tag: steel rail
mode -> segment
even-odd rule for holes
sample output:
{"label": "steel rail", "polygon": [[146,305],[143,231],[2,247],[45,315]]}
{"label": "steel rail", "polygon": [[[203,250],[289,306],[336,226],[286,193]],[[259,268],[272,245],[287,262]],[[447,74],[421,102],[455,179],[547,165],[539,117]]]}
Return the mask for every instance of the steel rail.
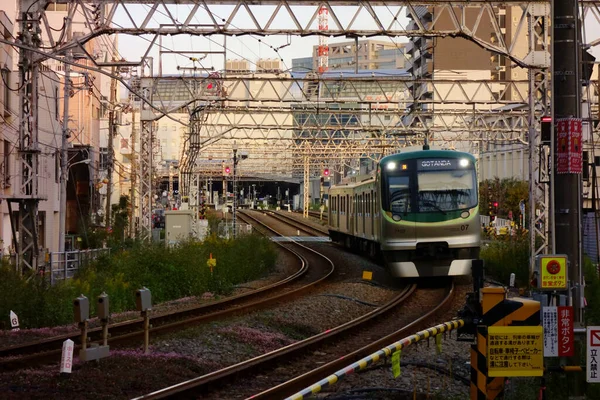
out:
{"label": "steel rail", "polygon": [[310,346],[319,345],[329,342],[337,338],[340,334],[345,333],[361,325],[369,323],[372,319],[385,313],[396,307],[404,302],[413,294],[416,289],[416,285],[407,286],[407,287],[389,302],[387,304],[344,324],[311,337],[271,352],[222,369],[148,394],[134,399],[135,400],[147,399],[176,398],[184,395],[188,395],[202,387],[242,372],[247,372],[253,369],[259,369],[267,363],[277,361],[284,360],[292,354],[305,350]]}
{"label": "steel rail", "polygon": [[[333,263],[329,261],[332,267],[322,278],[296,289],[288,291],[278,295],[245,304],[237,305],[241,301],[245,301],[253,297],[277,290],[281,290],[284,285],[296,281],[308,272],[308,264],[305,258],[296,251],[280,243],[276,243],[282,248],[296,255],[302,262],[301,268],[296,272],[282,280],[255,290],[211,303],[151,318],[152,327],[150,333],[173,330],[191,323],[206,321],[225,316],[232,313],[268,305],[283,298],[303,291],[329,277],[333,272]],[[60,356],[63,340],[70,339],[76,341],[80,338],[80,333],[73,333],[58,336],[30,343],[6,347],[0,350],[0,357],[11,357],[29,354],[31,355],[16,359],[0,360],[0,369],[28,366],[30,362],[37,360],[54,360]],[[143,322],[142,318],[110,325],[109,329],[112,336],[108,340],[109,344],[124,342],[143,335],[143,331],[136,330]],[[88,331],[92,341],[101,339],[102,328],[95,328]],[[276,234],[281,235],[277,230],[269,229]],[[193,315],[202,312],[206,313],[198,316]],[[312,251],[312,250],[299,244],[298,245]],[[225,309],[218,309],[221,307],[230,307]],[[179,321],[171,322],[175,319]]]}
{"label": "steel rail", "polygon": [[272,212],[264,212],[262,213],[278,220],[286,223],[311,235],[318,236],[329,235],[328,231],[314,227],[297,220],[290,216],[285,215],[285,213],[270,211]]}
{"label": "steel rail", "polygon": [[[253,399],[264,399],[283,398],[286,396],[290,396],[295,392],[307,387],[312,383],[334,373],[340,369],[354,362],[358,361],[392,342],[398,341],[411,331],[423,326],[427,320],[431,318],[450,304],[455,294],[453,283],[446,296],[439,305],[416,320],[403,327],[397,331],[382,338],[377,340],[370,344],[345,356],[316,368],[307,373],[251,397]],[[294,399],[299,398],[303,397],[294,397]]]}

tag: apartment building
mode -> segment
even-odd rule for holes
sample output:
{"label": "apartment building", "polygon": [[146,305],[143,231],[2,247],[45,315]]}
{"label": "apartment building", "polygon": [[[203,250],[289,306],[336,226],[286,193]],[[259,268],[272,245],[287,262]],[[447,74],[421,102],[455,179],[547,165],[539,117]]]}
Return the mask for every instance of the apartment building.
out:
{"label": "apartment building", "polygon": [[[62,96],[60,75],[42,65],[39,70],[38,83],[38,139],[40,146],[40,152],[38,156],[38,194],[43,200],[39,202],[38,214],[39,224],[38,244],[41,251],[58,251],[59,201],[59,156],[60,136],[56,134],[61,131],[61,122],[60,105]],[[10,45],[0,45],[0,62],[2,77],[0,88],[0,151],[1,155],[0,172],[0,190],[5,199],[19,195],[19,171],[20,165],[18,151],[19,125],[19,99],[16,90],[19,84],[19,76],[16,70],[18,55]],[[12,230],[7,200],[0,203],[0,251],[4,256],[14,251]],[[13,10],[0,11],[0,34],[7,40],[14,40],[16,27],[11,17]],[[18,214],[18,204],[13,202],[12,209],[13,215]]]}
{"label": "apartment building", "polygon": [[[406,47],[406,54],[412,60],[407,70],[416,79],[460,80],[464,82],[470,80],[489,80],[499,82],[490,84],[491,91],[476,92],[479,83],[462,83],[462,89],[470,96],[477,95],[476,100],[485,104],[439,104],[453,87],[452,83],[444,84],[437,83],[435,91],[432,84],[425,82],[410,84],[410,89],[414,102],[408,106],[408,111],[429,111],[451,109],[464,109],[467,114],[473,107],[500,112],[516,109],[523,110],[525,106],[522,95],[528,91],[525,83],[506,91],[507,81],[523,80],[527,79],[527,70],[511,64],[510,60],[505,57],[489,52],[470,40],[450,37],[437,38],[413,37]],[[520,179],[527,177],[528,171],[527,161],[528,151],[522,144],[490,141],[480,142],[469,142],[465,136],[457,137],[456,134],[442,132],[432,139],[449,143],[457,149],[475,152],[480,158],[480,179],[514,177]],[[497,37],[493,29],[489,15],[484,14],[478,24],[477,37],[488,37],[492,43],[502,40],[520,54],[526,54],[528,49],[527,32],[518,33],[517,28],[523,13],[521,7],[497,6],[495,16],[502,38]],[[429,27],[435,18],[437,29],[451,29],[454,25],[447,11],[441,8],[420,6],[415,8],[420,23]],[[475,21],[479,16],[479,10],[473,9],[466,13],[467,20]],[[428,120],[429,126],[440,126],[442,117],[436,116]],[[418,26],[417,21],[411,19],[409,29],[414,29]],[[505,104],[511,100],[515,100],[515,104]]]}

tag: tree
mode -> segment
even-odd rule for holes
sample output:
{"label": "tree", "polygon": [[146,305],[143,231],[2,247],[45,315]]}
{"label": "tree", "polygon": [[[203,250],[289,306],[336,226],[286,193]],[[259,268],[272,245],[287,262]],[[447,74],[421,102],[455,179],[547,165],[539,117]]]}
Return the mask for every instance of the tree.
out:
{"label": "tree", "polygon": [[501,218],[508,218],[511,211],[514,219],[517,220],[520,213],[519,205],[522,200],[528,205],[529,193],[529,189],[528,182],[510,178],[500,179],[496,177],[492,180],[486,180],[480,183],[479,189],[480,197],[480,213],[483,215],[495,215]]}

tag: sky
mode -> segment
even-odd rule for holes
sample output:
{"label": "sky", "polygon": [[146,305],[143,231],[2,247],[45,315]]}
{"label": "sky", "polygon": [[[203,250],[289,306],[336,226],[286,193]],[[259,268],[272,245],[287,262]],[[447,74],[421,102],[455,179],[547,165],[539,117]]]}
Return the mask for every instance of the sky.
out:
{"label": "sky", "polygon": [[[226,46],[226,59],[248,59],[251,66],[260,58],[272,59],[276,58],[283,59],[283,69],[292,69],[291,58],[311,57],[313,46],[318,45],[318,36],[305,37],[278,35],[265,37],[255,36],[227,37],[216,35],[205,37],[179,35],[161,37],[163,50],[181,52],[181,54],[163,54],[162,65],[164,74],[180,74],[178,67],[193,67],[223,69],[223,54],[208,55],[200,61],[191,61],[190,57],[203,57],[197,54],[186,54],[187,51],[222,51]],[[121,35],[119,39],[121,56],[130,61],[139,60],[146,50],[153,37],[148,35],[139,37]],[[379,6],[374,8],[383,25],[398,28],[405,28],[409,22],[404,7],[394,6]],[[214,5],[209,7],[212,16],[201,6],[191,19],[189,24],[203,24],[212,23],[212,17],[219,23],[224,22],[234,9],[234,5]],[[114,19],[114,25],[128,27],[132,26],[131,18],[139,24],[146,18],[150,7],[145,5],[127,5],[127,12],[120,6]],[[589,44],[600,37],[600,18],[590,12],[586,17],[585,41]],[[332,8],[342,25],[349,24],[359,8],[354,6],[342,6]],[[275,10],[275,6],[252,6],[256,19],[261,26],[265,25]],[[302,26],[308,24],[316,11],[315,5],[306,7],[294,7],[294,13]],[[352,26],[359,29],[369,29],[375,26],[372,18],[365,9],[361,9]],[[249,14],[241,7],[231,24],[233,28],[243,28],[254,26]],[[181,22],[187,18],[193,5],[171,5],[167,11],[177,20]],[[283,7],[271,24],[272,28],[289,28],[294,22]],[[151,27],[169,23],[166,9],[160,6],[150,22]],[[374,37],[374,39],[403,43],[408,41],[408,37]],[[155,74],[158,74],[158,53],[159,45],[155,45],[150,54],[155,60]],[[352,40],[341,37],[328,39],[330,43]],[[600,49],[596,46],[590,50],[600,61]],[[335,29],[336,25],[331,16],[329,24],[330,28]],[[316,28],[318,23],[316,17],[311,26]],[[394,22],[396,14],[398,19]]]}
{"label": "sky", "polygon": [[[259,58],[273,59],[278,58],[283,60],[284,69],[291,69],[291,58],[311,57],[313,45],[318,45],[318,36],[303,37],[282,35],[263,37],[255,36],[226,37],[227,59],[249,59],[251,66]],[[221,35],[206,37],[194,37],[187,35],[163,36],[162,41],[163,50],[173,51],[222,51],[225,38]],[[178,54],[163,55],[163,73],[178,73],[177,67],[213,67],[217,70],[223,69],[223,55],[219,54],[208,55],[202,62],[194,62],[188,59],[199,55]],[[128,59],[141,57],[148,46],[151,36],[137,37],[122,35],[119,38],[121,52]],[[259,24],[264,26],[275,10],[275,6],[252,7]],[[270,27],[274,28],[289,28],[293,22],[285,10],[280,10]],[[387,7],[383,10],[376,11],[385,26],[391,25],[400,7]],[[358,7],[333,8],[342,24],[349,24]],[[303,26],[309,22],[316,8],[312,7],[294,8],[294,13]],[[233,27],[245,28],[253,25],[252,20],[245,11],[240,11],[231,23]],[[218,22],[232,14],[233,6],[219,6],[209,7],[213,15]],[[169,8],[174,18],[181,21],[186,19],[192,6],[188,4]],[[371,17],[363,9],[352,26],[359,28],[368,28],[373,26]],[[145,16],[148,10],[147,6],[137,5],[126,8],[133,19],[138,23],[142,20],[134,16]],[[212,19],[204,9],[196,13],[190,24],[206,24]],[[131,26],[132,24],[124,10],[119,10],[114,21],[117,26]],[[169,19],[165,16],[166,12],[162,9],[160,13],[156,13],[151,24],[157,25],[168,23]],[[407,42],[409,38],[403,37],[393,38],[373,37],[377,39],[400,43]],[[397,28],[408,24],[407,17],[401,17],[393,25]],[[330,43],[352,40],[343,38],[329,38]],[[158,45],[151,53],[158,60]],[[334,23],[330,17],[330,27],[334,27]],[[317,26],[316,19],[312,25]],[[400,15],[406,15],[403,10]]]}

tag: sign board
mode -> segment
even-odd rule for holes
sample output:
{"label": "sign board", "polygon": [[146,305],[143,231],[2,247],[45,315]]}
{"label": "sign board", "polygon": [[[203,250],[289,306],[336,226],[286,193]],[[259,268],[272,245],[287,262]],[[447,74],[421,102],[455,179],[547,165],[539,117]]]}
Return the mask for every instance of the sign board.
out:
{"label": "sign board", "polygon": [[583,166],[582,145],[582,119],[578,118],[562,118],[556,120],[557,138],[556,152],[557,156],[556,163],[556,169],[558,174],[581,174]]}
{"label": "sign board", "polygon": [[73,358],[74,342],[68,338],[67,340],[63,342],[62,353],[60,367],[60,373],[71,373],[72,371]]}
{"label": "sign board", "polygon": [[19,331],[19,323],[18,316],[11,310],[9,315],[10,315],[11,328],[12,328],[11,330],[15,331]]}
{"label": "sign board", "polygon": [[547,306],[542,308],[543,343],[544,357],[558,357],[558,346],[559,342],[558,331],[558,311],[556,306]]}
{"label": "sign board", "polygon": [[543,358],[543,326],[522,326],[496,327],[492,326],[488,328],[488,344],[487,349],[488,377],[541,376],[542,376],[544,371]]}
{"label": "sign board", "polygon": [[558,318],[558,353],[559,357],[574,356],[574,310],[572,306],[561,306],[557,308]]}
{"label": "sign board", "polygon": [[564,255],[541,255],[536,257],[536,266],[539,273],[538,280],[538,288],[544,290],[567,290],[567,257]]}
{"label": "sign board", "polygon": [[600,359],[600,326],[587,326],[587,367],[586,369],[587,373],[587,377],[586,381],[589,383],[600,383],[600,375],[598,369],[598,362]]}

